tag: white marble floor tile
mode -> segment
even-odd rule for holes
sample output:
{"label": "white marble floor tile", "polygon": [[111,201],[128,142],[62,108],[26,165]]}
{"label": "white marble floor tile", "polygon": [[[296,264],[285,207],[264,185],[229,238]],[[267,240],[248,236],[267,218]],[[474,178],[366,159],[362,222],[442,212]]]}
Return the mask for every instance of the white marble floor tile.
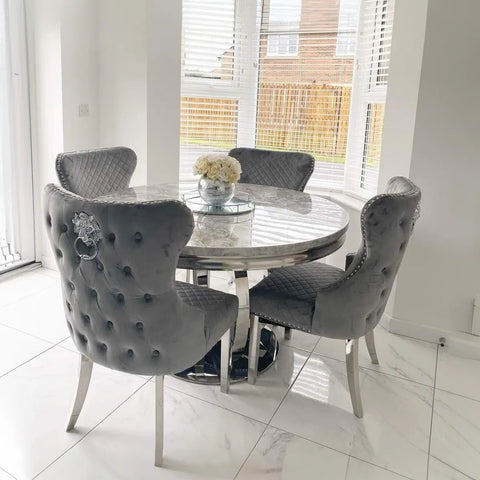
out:
{"label": "white marble floor tile", "polygon": [[59,347],[64,348],[75,353],[78,353],[78,350],[72,340],[71,336],[70,336],[58,344]]}
{"label": "white marble floor tile", "polygon": [[297,330],[291,330],[291,339],[288,340],[284,338],[284,327],[278,326],[273,327],[276,336],[278,341],[280,345],[284,345],[303,350],[307,352],[312,352],[319,341],[320,337],[304,332]]}
{"label": "white marble floor tile", "polygon": [[55,279],[59,281],[60,281],[60,274],[58,270],[54,270],[49,268],[42,267],[37,270],[39,273],[51,278]]}
{"label": "white marble floor tile", "polygon": [[428,480],[469,480],[473,477],[468,477],[433,457],[430,457],[429,464]]}
{"label": "white marble floor tile", "polygon": [[69,333],[65,319],[63,303],[61,291],[59,286],[55,287],[51,287],[41,292],[33,294],[15,303],[0,309],[0,323],[53,343],[57,343],[68,337]]}
{"label": "white marble floor tile", "polygon": [[476,479],[480,479],[480,402],[447,392],[436,390],[435,395],[430,454],[459,471]]}
{"label": "white marble floor tile", "polygon": [[211,386],[195,384],[183,381],[171,376],[166,377],[165,382],[167,386],[196,397],[265,423],[269,422],[297,375],[307,359],[308,353],[281,345],[277,361],[265,372],[259,375],[255,385],[251,385],[245,382],[231,384],[230,390],[228,394],[221,393],[218,385]]}
{"label": "white marble floor tile", "polygon": [[14,477],[10,475],[5,471],[1,468],[0,469],[0,480],[15,480],[15,478]]}
{"label": "white marble floor tile", "polygon": [[281,430],[269,427],[266,431],[237,476],[235,480],[317,480],[321,478],[332,480],[344,480],[347,468],[348,456]]}
{"label": "white marble floor tile", "polygon": [[405,477],[368,463],[364,462],[352,457],[350,457],[348,466],[347,475],[344,480],[405,480]]}
{"label": "white marble floor tile", "polygon": [[360,376],[361,390],[364,407],[364,419],[357,419],[353,414],[348,390],[344,363],[331,359],[314,355],[309,359],[272,420],[270,425],[290,432],[408,477],[425,479],[427,471],[427,458],[433,389],[429,387],[394,377],[363,369]]}
{"label": "white marble floor tile", "polygon": [[46,350],[52,347],[52,344],[0,324],[0,377],[15,368]]}
{"label": "white marble floor tile", "polygon": [[21,299],[38,292],[43,291],[58,284],[58,281],[52,278],[47,277],[39,271],[42,269],[35,269],[35,270],[23,272],[10,276],[4,279],[0,279],[0,307],[6,306],[16,302]]}
{"label": "white marble floor tile", "polygon": [[[364,339],[360,339],[359,363],[361,367],[418,382],[433,387],[434,382],[437,348],[434,344],[390,333],[380,326],[375,329],[375,343],[380,365],[372,364]],[[318,342],[313,353],[339,360],[345,361],[345,344],[344,340],[330,339],[322,337]]]}
{"label": "white marble floor tile", "polygon": [[140,387],[147,380],[134,376],[114,371],[95,365],[89,392],[75,431],[69,433],[65,432],[65,423],[71,407],[76,386],[79,357],[64,349],[54,347],[0,379],[0,466],[19,479],[31,479],[59,456],[81,439],[85,434]]}
{"label": "white marble floor tile", "polygon": [[72,449],[39,476],[39,480],[55,479],[84,480],[98,479],[107,480],[157,479],[196,480],[232,479],[264,431],[265,425],[168,388],[165,391],[164,465],[161,469],[154,466],[154,387],[150,382],[131,398]]}
{"label": "white marble floor tile", "polygon": [[474,399],[480,400],[480,355],[471,355],[457,350],[453,350],[448,347],[439,348],[436,384],[436,388],[444,390]]}

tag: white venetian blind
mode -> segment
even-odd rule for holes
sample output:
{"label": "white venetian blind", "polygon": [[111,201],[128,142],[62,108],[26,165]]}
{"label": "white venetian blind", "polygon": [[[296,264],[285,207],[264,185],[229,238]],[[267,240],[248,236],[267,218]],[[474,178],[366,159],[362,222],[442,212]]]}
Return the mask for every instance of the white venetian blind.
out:
{"label": "white venetian blind", "polygon": [[260,56],[256,145],[261,148],[309,152],[316,158],[316,168],[309,184],[332,189],[342,189],[343,185],[352,84],[356,32],[360,0],[264,0],[260,41]]}
{"label": "white venetian blind", "polygon": [[316,169],[308,185],[337,190],[344,190],[364,196],[375,190],[377,183],[393,17],[393,0],[183,0],[183,65],[181,119],[181,180],[193,180],[192,166],[196,158],[203,153],[219,151],[226,152],[236,146],[242,146],[311,153],[316,159]]}
{"label": "white venetian blind", "polygon": [[182,181],[194,180],[192,171],[193,163],[199,155],[210,152],[226,152],[240,144],[254,146],[258,47],[258,30],[260,11],[256,0],[243,0],[239,2],[232,0],[183,0],[183,59],[181,113],[181,142],[180,177]]}
{"label": "white venetian blind", "polygon": [[360,15],[360,19],[356,61],[354,75],[354,85],[352,95],[352,104],[347,155],[347,166],[345,182],[346,191],[363,196],[377,192],[378,174],[381,156],[381,145],[389,69],[393,23],[394,5],[394,0],[363,0]]}

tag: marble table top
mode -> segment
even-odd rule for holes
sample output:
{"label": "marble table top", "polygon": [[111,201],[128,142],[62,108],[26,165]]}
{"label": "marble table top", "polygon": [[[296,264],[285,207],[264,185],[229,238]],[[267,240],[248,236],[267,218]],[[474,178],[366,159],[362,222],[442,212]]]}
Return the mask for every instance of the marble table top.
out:
{"label": "marble table top", "polygon": [[[255,200],[255,208],[254,212],[237,215],[218,215],[194,214],[195,228],[191,238],[181,255],[179,268],[194,268],[238,270],[276,267],[301,263],[323,257],[338,249],[343,244],[349,220],[347,212],[337,204],[320,196],[286,189],[248,184],[236,184],[236,191],[250,194]],[[164,184],[130,188],[100,197],[100,200],[127,202],[138,202],[169,199],[183,199],[182,194],[193,185],[179,187]]]}

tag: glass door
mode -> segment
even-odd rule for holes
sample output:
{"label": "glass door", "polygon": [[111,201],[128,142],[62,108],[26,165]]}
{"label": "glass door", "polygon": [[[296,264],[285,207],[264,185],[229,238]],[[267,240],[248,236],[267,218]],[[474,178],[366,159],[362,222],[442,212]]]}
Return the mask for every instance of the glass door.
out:
{"label": "glass door", "polygon": [[0,0],[0,169],[0,273],[34,261],[34,232],[30,122],[28,84],[27,53],[24,3],[17,0]]}

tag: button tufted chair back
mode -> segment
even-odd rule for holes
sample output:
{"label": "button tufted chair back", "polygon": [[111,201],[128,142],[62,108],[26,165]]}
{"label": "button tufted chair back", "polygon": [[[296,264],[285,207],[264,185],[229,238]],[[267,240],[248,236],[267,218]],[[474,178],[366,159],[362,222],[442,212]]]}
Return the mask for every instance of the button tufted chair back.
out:
{"label": "button tufted chair back", "polygon": [[[175,271],[180,253],[193,232],[193,218],[189,209],[179,201],[159,201],[140,203],[113,203],[86,199],[51,184],[45,188],[44,205],[48,236],[55,253],[61,276],[65,313],[70,332],[77,349],[92,361],[114,369],[136,374],[163,375],[183,370],[198,361],[208,351],[201,311],[193,306],[181,301],[175,286]],[[88,247],[88,241],[79,240],[72,221],[84,211],[87,231],[91,239],[94,228],[98,224],[101,239]]]}
{"label": "button tufted chair back", "polygon": [[281,188],[285,188],[299,191],[303,191],[309,178],[313,174],[315,159],[310,155],[305,153],[295,152],[272,151],[250,148],[235,148],[230,151],[229,155],[235,158],[240,162],[242,169],[242,174],[239,182],[271,186]]}
{"label": "button tufted chair back", "polygon": [[317,292],[315,312],[312,327],[313,333],[331,338],[358,338],[365,335],[377,325],[384,311],[394,280],[399,268],[419,211],[420,189],[408,179],[403,177],[394,177],[388,182],[386,193],[375,196],[365,204],[361,214],[362,244],[343,276],[339,279]]}
{"label": "button tufted chair back", "polygon": [[137,158],[134,151],[125,147],[113,147],[100,149],[63,153],[58,155],[56,161],[56,170],[60,183],[64,188],[85,198],[94,198],[115,191],[127,188],[136,166]]}

